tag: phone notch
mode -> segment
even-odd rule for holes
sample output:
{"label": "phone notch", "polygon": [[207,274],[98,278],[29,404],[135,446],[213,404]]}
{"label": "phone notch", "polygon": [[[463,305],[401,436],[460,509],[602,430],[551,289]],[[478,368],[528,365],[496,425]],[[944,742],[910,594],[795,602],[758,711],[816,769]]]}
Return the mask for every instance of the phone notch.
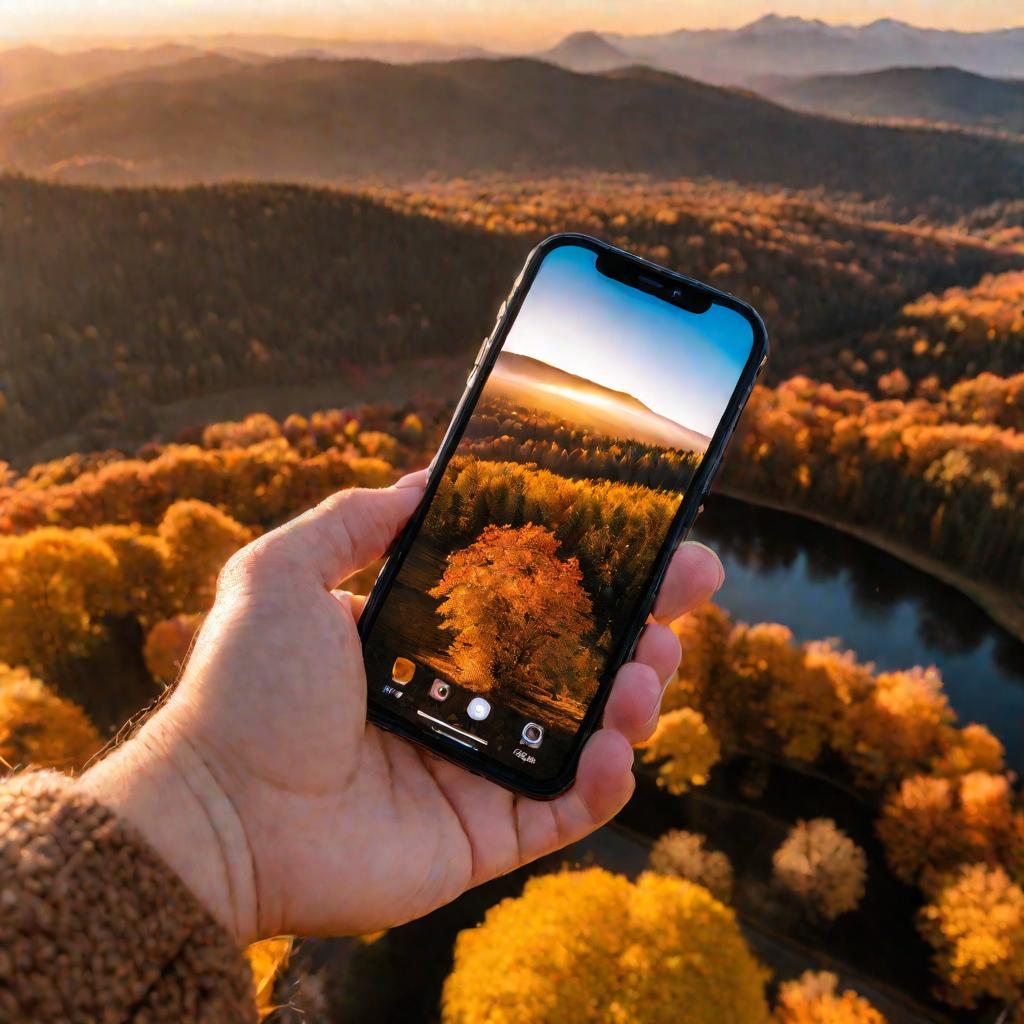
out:
{"label": "phone notch", "polygon": [[597,255],[596,268],[598,272],[629,287],[643,291],[697,315],[707,312],[714,302],[711,293],[699,285],[662,273],[640,261],[612,252],[605,252]]}

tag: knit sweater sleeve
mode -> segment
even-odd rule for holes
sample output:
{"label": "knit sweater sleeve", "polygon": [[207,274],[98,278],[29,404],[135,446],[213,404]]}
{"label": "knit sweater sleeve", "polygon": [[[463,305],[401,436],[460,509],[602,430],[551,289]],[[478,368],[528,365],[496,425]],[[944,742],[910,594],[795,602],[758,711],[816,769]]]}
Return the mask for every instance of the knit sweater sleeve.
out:
{"label": "knit sweater sleeve", "polygon": [[70,1021],[127,1022],[250,1022],[256,1020],[250,969],[237,947],[153,849],[114,813],[80,792],[70,780],[54,773],[32,773],[11,777],[0,785],[0,1022],[30,1021],[45,1024]]}

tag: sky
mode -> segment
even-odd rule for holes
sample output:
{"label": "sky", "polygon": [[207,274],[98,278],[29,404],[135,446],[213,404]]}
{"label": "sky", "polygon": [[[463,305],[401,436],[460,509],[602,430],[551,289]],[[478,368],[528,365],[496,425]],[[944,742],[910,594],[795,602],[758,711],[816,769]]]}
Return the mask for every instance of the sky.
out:
{"label": "sky", "polygon": [[749,323],[735,311],[715,304],[705,314],[694,314],[599,274],[595,269],[596,253],[580,246],[563,246],[552,251],[544,260],[502,349],[530,356],[614,390],[626,391],[662,416],[711,437],[725,409],[750,352],[753,336]]}
{"label": "sky", "polygon": [[367,39],[421,39],[482,44],[499,50],[549,45],[571,31],[583,29],[637,33],[666,31],[678,28],[737,27],[770,12],[825,20],[834,23],[863,24],[881,17],[893,17],[927,27],[982,30],[1024,23],[1020,0],[831,0],[825,4],[819,0],[728,0],[712,5],[692,0],[0,0],[0,39],[49,42],[60,37],[80,35],[94,37],[233,32],[265,32]]}

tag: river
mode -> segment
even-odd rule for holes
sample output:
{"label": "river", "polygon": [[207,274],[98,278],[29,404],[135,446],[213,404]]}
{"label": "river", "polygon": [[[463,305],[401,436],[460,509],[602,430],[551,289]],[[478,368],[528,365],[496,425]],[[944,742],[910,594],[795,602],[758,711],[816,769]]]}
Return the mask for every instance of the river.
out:
{"label": "river", "polygon": [[864,542],[815,521],[719,496],[711,496],[691,536],[715,548],[724,562],[727,580],[715,600],[737,620],[749,622],[774,621],[788,626],[799,641],[832,637],[881,670],[933,665],[940,670],[949,699],[961,722],[982,722],[1006,745],[1008,765],[1019,773],[1024,769],[1024,643],[993,622],[973,601],[954,588]]}

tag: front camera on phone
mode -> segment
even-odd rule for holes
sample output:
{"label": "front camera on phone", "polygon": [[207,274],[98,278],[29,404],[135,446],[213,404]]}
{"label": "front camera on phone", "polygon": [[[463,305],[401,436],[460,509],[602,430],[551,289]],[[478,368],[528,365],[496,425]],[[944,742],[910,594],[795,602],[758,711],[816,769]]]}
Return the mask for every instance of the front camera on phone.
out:
{"label": "front camera on phone", "polygon": [[442,680],[436,678],[432,684],[429,693],[430,697],[436,701],[441,702],[447,700],[450,694],[450,685]]}
{"label": "front camera on phone", "polygon": [[538,724],[531,722],[525,725],[522,731],[521,737],[521,741],[523,745],[534,749],[539,748],[543,742],[544,728]]}

